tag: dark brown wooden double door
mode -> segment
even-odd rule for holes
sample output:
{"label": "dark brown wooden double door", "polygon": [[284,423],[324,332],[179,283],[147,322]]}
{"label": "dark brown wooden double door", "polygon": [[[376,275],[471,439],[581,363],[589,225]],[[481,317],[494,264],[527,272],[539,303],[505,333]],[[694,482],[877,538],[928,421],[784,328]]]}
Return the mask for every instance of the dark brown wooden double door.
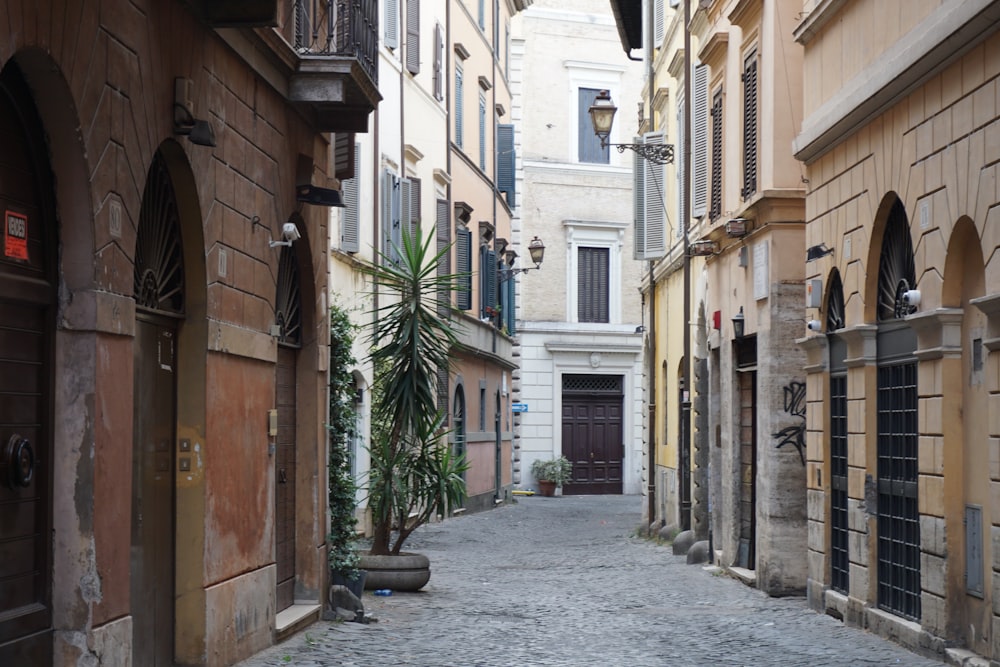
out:
{"label": "dark brown wooden double door", "polygon": [[276,609],[280,611],[292,605],[294,601],[295,567],[296,479],[296,348],[278,345],[276,388],[276,403],[278,414],[278,424],[276,440],[275,473],[275,555],[277,574]]}
{"label": "dark brown wooden double door", "polygon": [[55,286],[53,240],[53,193],[42,132],[28,89],[15,65],[9,64],[0,75],[0,252],[0,665],[30,665],[40,667],[52,664],[51,593],[52,549],[52,406]]}
{"label": "dark brown wooden double door", "polygon": [[[600,376],[575,376],[565,378],[562,413],[562,452],[573,464],[572,481],[562,486],[565,494],[621,494],[623,490],[622,476],[624,453],[622,411],[623,399],[620,389],[620,378],[615,385]],[[618,390],[607,391],[615,386]]]}

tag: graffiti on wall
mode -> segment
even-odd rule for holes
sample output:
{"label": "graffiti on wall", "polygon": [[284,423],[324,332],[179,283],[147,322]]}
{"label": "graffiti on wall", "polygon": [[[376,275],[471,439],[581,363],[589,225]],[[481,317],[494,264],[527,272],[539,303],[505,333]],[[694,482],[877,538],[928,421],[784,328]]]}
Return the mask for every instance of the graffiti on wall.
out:
{"label": "graffiti on wall", "polygon": [[790,445],[797,449],[802,464],[805,465],[806,398],[806,386],[804,382],[793,381],[784,387],[784,409],[787,414],[802,421],[784,428],[771,435],[779,440],[775,448],[779,449],[786,445]]}

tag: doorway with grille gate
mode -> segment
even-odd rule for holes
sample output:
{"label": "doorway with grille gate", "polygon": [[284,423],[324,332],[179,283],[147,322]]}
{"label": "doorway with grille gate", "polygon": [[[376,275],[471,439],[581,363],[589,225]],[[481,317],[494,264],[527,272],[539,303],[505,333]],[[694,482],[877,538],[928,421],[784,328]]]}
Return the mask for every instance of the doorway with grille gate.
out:
{"label": "doorway with grille gate", "polygon": [[598,375],[568,374],[563,376],[562,389],[562,453],[573,465],[571,481],[563,484],[563,493],[568,494],[621,494],[623,490],[624,448],[623,435],[623,375]]}
{"label": "doorway with grille gate", "polygon": [[880,608],[911,620],[919,620],[921,609],[920,533],[918,502],[918,407],[916,347],[916,334],[902,319],[916,310],[903,295],[916,286],[912,246],[908,220],[902,204],[897,198],[891,205],[881,245],[878,283],[877,386],[877,603]]}
{"label": "doorway with grille gate", "polygon": [[844,327],[844,299],[842,282],[838,272],[835,268],[830,275],[826,309],[827,313],[826,328],[829,344],[830,375],[829,380],[829,442],[830,490],[828,498],[830,517],[830,586],[834,590],[846,595],[849,591],[849,574],[850,570],[849,553],[848,488],[848,401],[847,388],[846,343],[843,338],[835,333]]}

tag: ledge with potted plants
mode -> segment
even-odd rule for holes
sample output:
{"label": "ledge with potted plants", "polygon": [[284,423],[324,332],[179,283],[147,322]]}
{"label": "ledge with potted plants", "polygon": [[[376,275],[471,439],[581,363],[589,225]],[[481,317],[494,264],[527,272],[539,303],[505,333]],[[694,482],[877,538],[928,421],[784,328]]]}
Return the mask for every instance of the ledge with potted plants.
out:
{"label": "ledge with potted plants", "polygon": [[556,488],[571,480],[572,474],[572,464],[564,455],[549,460],[537,459],[531,464],[531,472],[538,484],[540,493],[544,496],[553,496]]}
{"label": "ledge with potted plants", "polygon": [[439,300],[439,295],[449,295],[459,287],[459,274],[438,274],[438,266],[451,248],[434,253],[435,235],[424,236],[418,226],[413,237],[404,232],[402,248],[395,248],[395,259],[379,252],[379,262],[367,264],[365,269],[377,294],[369,339],[375,373],[372,397],[372,416],[368,502],[373,530],[371,550],[361,556],[360,566],[367,571],[365,589],[419,590],[431,578],[427,556],[403,552],[403,545],[414,530],[438,516],[448,516],[465,501],[466,489],[463,472],[468,468],[463,456],[456,456],[448,446],[443,413],[437,407],[438,370],[451,368],[450,352],[458,342],[455,319],[440,313],[458,314],[450,302]]}

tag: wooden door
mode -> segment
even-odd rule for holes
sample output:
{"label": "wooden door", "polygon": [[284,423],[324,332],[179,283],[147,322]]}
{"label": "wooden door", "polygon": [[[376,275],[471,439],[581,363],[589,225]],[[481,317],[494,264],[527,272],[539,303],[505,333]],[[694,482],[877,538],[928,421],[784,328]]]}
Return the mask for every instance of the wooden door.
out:
{"label": "wooden door", "polygon": [[0,75],[0,217],[0,368],[0,665],[52,665],[51,554],[52,530],[51,498],[52,480],[52,397],[55,285],[53,247],[53,193],[43,134],[28,90],[15,65],[9,64]]}
{"label": "wooden door", "polygon": [[757,446],[755,417],[756,413],[756,370],[737,373],[739,409],[740,517],[739,547],[736,563],[739,567],[755,569],[756,526],[756,468]]}
{"label": "wooden door", "polygon": [[564,484],[564,494],[622,494],[623,447],[622,432],[622,398],[618,396],[572,396],[564,395],[562,415],[562,452],[573,464],[572,482]]}
{"label": "wooden door", "polygon": [[278,351],[276,387],[276,405],[278,412],[278,429],[276,439],[275,472],[275,555],[277,574],[277,596],[276,609],[280,611],[292,605],[294,600],[295,569],[296,437],[296,348],[279,345]]}
{"label": "wooden door", "polygon": [[134,423],[131,573],[131,607],[133,611],[133,665],[173,665],[174,596],[174,485],[173,449],[175,425],[176,330],[169,320],[141,316],[137,318],[134,346]]}

